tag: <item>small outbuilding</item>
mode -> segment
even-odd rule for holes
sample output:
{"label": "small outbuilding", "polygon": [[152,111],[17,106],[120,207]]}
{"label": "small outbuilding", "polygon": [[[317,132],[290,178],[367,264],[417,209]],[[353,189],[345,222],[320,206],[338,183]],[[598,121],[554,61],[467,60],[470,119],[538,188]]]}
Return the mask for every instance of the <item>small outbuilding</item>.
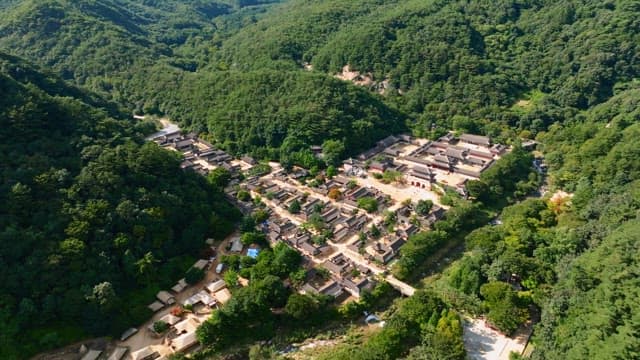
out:
{"label": "small outbuilding", "polygon": [[127,352],[129,349],[125,347],[116,347],[114,350],[107,359],[108,360],[121,360]]}
{"label": "small outbuilding", "polygon": [[197,337],[195,332],[196,331],[184,334],[176,338],[171,341],[171,348],[176,352],[180,352],[185,350],[193,346],[198,342]]}
{"label": "small outbuilding", "polygon": [[133,327],[128,329],[121,335],[120,340],[120,341],[124,341],[138,332],[138,329]]}
{"label": "small outbuilding", "polygon": [[156,294],[156,298],[166,305],[171,305],[175,303],[175,297],[171,294],[169,292],[162,290],[164,291],[160,291]]}
{"label": "small outbuilding", "polygon": [[217,300],[221,303],[224,304],[228,302],[231,298],[231,294],[229,290],[226,288],[223,289],[218,291],[214,294],[214,295]]}
{"label": "small outbuilding", "polygon": [[160,310],[165,306],[162,302],[158,301],[156,301],[151,304],[147,306],[151,311],[155,313],[156,312]]}
{"label": "small outbuilding", "polygon": [[208,260],[200,259],[193,265],[193,267],[201,270],[205,270],[207,267],[209,263]]}
{"label": "small outbuilding", "polygon": [[179,280],[178,283],[171,288],[172,291],[177,294],[183,291],[188,285],[185,278],[183,278]]}
{"label": "small outbuilding", "polygon": [[207,290],[212,293],[214,293],[226,287],[226,284],[224,280],[218,280],[212,282],[207,285],[206,286]]}
{"label": "small outbuilding", "polygon": [[83,360],[96,360],[102,354],[102,350],[90,350],[80,359]]}

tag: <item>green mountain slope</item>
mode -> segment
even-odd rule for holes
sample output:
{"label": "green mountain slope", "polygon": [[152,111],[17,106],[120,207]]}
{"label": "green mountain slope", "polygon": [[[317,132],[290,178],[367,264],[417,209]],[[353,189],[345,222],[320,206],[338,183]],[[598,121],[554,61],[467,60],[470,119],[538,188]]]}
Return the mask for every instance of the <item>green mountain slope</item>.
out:
{"label": "green mountain slope", "polygon": [[218,193],[198,174],[184,173],[179,166],[179,157],[152,144],[144,144],[141,135],[153,129],[144,123],[133,124],[80,100],[91,96],[73,97],[83,92],[13,57],[0,54],[0,132],[1,148],[0,155],[0,273],[0,315],[2,326],[0,333],[0,356],[4,359],[24,358],[36,352],[91,335],[115,334],[147,318],[146,306],[153,298],[154,292],[183,276],[208,236],[224,236],[231,226],[230,220],[237,216]]}
{"label": "green mountain slope", "polygon": [[[176,69],[193,71],[206,62],[210,49],[208,42],[225,33],[227,27],[234,28],[246,13],[248,17],[254,10],[242,11],[242,6],[272,1],[171,1],[112,0],[102,1],[75,1],[59,0],[33,1],[29,0],[2,5],[7,7],[0,22],[0,48],[50,68],[60,74],[63,78],[129,105],[136,101],[136,89],[141,83],[130,80],[151,69],[161,72]],[[221,19],[230,14],[240,17],[226,22]]]}
{"label": "green mountain slope", "polygon": [[397,133],[405,129],[405,116],[382,103],[382,98],[357,87],[324,75],[295,71],[289,72],[267,71],[244,72],[232,71],[217,71],[207,74],[184,74],[178,82],[170,82],[157,93],[152,94],[156,89],[151,87],[146,107],[153,112],[162,112],[196,129],[208,132],[213,140],[225,148],[237,154],[252,153],[258,157],[279,159],[280,155],[322,144],[327,138],[343,142],[349,155],[367,149],[373,142],[392,133]]}
{"label": "green mountain slope", "polygon": [[[583,108],[603,101],[612,95],[615,83],[629,81],[638,73],[638,5],[633,1],[509,1],[482,2],[452,1],[294,1],[255,24],[247,27],[224,42],[218,56],[227,63],[240,69],[301,67],[303,62],[310,62],[318,71],[336,73],[348,64],[355,70],[371,74],[378,82],[387,79],[392,87],[406,94],[394,100],[402,105],[402,109],[430,122],[439,122],[457,115],[470,115],[500,120],[512,126],[540,130],[558,117],[553,112],[530,119],[508,110],[510,106],[527,93],[539,91],[551,95],[546,99],[560,107]],[[543,123],[532,123],[538,117]]]}
{"label": "green mountain slope", "polygon": [[575,193],[571,201],[571,210],[559,217],[555,242],[546,256],[552,255],[557,264],[558,282],[543,304],[542,323],[538,326],[534,340],[536,345],[535,359],[565,358],[570,359],[599,358],[637,358],[640,350],[639,333],[640,326],[637,276],[640,262],[638,249],[640,228],[638,217],[640,209],[640,147],[636,140],[640,134],[640,91],[636,86],[617,95],[606,102],[589,110],[577,121],[563,127],[555,126],[544,138],[545,146],[552,169],[554,182]]}
{"label": "green mountain slope", "polygon": [[[145,113],[163,113],[197,130],[208,130],[213,138],[228,150],[237,153],[251,153],[262,158],[280,158],[279,148],[288,136],[295,139],[289,150],[308,150],[308,145],[321,144],[327,139],[344,140],[348,154],[362,150],[389,133],[405,129],[405,117],[383,104],[379,97],[320,74],[311,75],[298,71],[280,73],[276,71],[244,73],[226,71],[226,66],[214,57],[216,41],[239,27],[238,22],[251,21],[250,10],[236,10],[243,6],[274,1],[237,1],[213,3],[200,1],[178,2],[150,2],[115,0],[100,2],[51,0],[47,1],[25,1],[13,7],[6,18],[0,21],[0,46],[52,68],[66,78]],[[216,68],[194,72],[209,63]]]}

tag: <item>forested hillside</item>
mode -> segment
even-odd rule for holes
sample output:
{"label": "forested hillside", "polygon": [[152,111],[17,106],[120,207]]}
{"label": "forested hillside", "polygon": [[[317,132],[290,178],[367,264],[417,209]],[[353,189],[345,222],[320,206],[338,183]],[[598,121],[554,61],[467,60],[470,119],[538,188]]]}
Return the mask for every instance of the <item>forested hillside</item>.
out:
{"label": "forested hillside", "polygon": [[341,142],[350,154],[366,150],[372,143],[390,134],[406,131],[404,115],[383,103],[382,98],[363,89],[323,75],[298,72],[254,71],[250,72],[228,71],[218,71],[207,74],[185,74],[182,81],[167,85],[154,94],[157,89],[149,88],[150,95],[145,106],[152,112],[163,112],[197,130],[206,132],[224,148],[237,154],[251,153],[261,158],[281,159],[301,150],[308,150],[308,145],[321,145],[327,138]]}
{"label": "forested hillside", "polygon": [[[231,66],[240,69],[271,68],[286,69],[301,68],[304,61],[311,63],[316,71],[335,73],[347,64],[363,73],[371,73],[376,81],[388,80],[391,88],[389,98],[408,114],[416,116],[418,132],[433,123],[445,126],[458,123],[462,127],[498,135],[502,124],[516,130],[540,131],[553,122],[560,121],[575,111],[603,101],[613,94],[615,84],[632,80],[638,70],[638,4],[634,1],[483,1],[479,2],[457,1],[294,1],[282,7],[279,12],[243,29],[236,35],[223,42],[221,50],[215,55]],[[510,107],[520,99],[531,100],[524,109]],[[394,96],[396,89],[404,96]]]}
{"label": "forested hillside", "polygon": [[57,72],[64,78],[130,106],[140,99],[136,91],[149,73],[176,70],[193,71],[206,62],[214,48],[215,41],[245,21],[251,21],[253,15],[259,12],[261,8],[243,8],[247,6],[278,2],[261,0],[179,1],[146,1],[134,0],[74,1],[66,0],[8,1],[0,1],[0,6],[6,7],[0,25],[0,48],[44,65]]}
{"label": "forested hillside", "polygon": [[83,99],[98,103],[98,99],[15,58],[1,54],[0,59],[0,135],[1,143],[0,204],[0,309],[0,358],[19,358],[89,335],[115,334],[147,317],[146,306],[158,289],[182,277],[197,256],[207,236],[222,237],[230,230],[237,214],[203,178],[194,173],[184,173],[179,166],[179,157],[152,144],[143,144],[142,134],[154,130],[151,124],[126,121],[115,111],[110,115],[104,110],[88,104]]}
{"label": "forested hillside", "polygon": [[636,140],[640,135],[640,91],[636,85],[633,89],[626,90],[603,104],[595,107],[565,127],[555,126],[543,138],[554,170],[554,180],[565,188],[575,192],[568,210],[558,208],[557,244],[551,253],[557,264],[558,281],[543,305],[543,317],[535,338],[537,346],[536,359],[563,357],[569,359],[600,358],[636,358],[640,352],[639,319],[637,315],[640,304],[637,278],[640,261],[639,243],[640,225],[638,218],[640,211],[640,147]]}

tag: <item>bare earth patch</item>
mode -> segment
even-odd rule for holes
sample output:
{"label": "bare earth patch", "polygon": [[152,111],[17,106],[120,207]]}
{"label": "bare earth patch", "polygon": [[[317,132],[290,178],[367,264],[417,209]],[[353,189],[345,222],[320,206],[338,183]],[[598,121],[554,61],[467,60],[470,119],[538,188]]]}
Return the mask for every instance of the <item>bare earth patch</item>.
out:
{"label": "bare earth patch", "polygon": [[531,106],[532,102],[529,100],[518,100],[515,105],[520,107],[527,108]]}
{"label": "bare earth patch", "polygon": [[463,336],[468,358],[472,360],[508,360],[511,352],[515,352],[521,354],[525,347],[532,330],[531,325],[527,325],[518,331],[513,338],[508,337],[488,327],[483,319],[465,319]]}

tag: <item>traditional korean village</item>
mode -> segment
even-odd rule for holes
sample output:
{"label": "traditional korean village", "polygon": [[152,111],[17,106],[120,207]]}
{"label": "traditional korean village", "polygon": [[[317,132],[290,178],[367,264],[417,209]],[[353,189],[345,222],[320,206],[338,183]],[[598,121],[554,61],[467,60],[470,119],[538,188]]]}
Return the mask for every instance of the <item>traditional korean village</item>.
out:
{"label": "traditional korean village", "polygon": [[[402,247],[413,234],[431,229],[446,213],[449,207],[441,203],[441,195],[452,191],[466,198],[465,183],[476,179],[510,149],[504,145],[494,143],[486,136],[449,133],[435,140],[417,138],[407,135],[390,136],[377,142],[375,147],[348,159],[332,174],[329,169],[313,173],[308,169],[294,167],[287,172],[278,162],[259,163],[249,156],[235,158],[192,133],[184,133],[175,125],[167,123],[165,129],[147,138],[165,149],[182,153],[181,169],[205,176],[219,167],[226,170],[231,178],[224,190],[225,197],[247,215],[259,212],[264,215],[253,229],[262,233],[272,248],[281,242],[298,251],[303,257],[304,279],[296,291],[307,294],[331,296],[337,304],[355,301],[383,280],[405,296],[412,296],[416,289],[394,277],[390,271]],[[190,285],[185,277],[170,288],[158,292],[155,299],[149,299],[149,309],[155,313],[145,329],[131,328],[122,335],[118,346],[113,349],[110,359],[118,359],[127,355],[127,359],[165,359],[171,354],[198,350],[197,328],[213,311],[228,302],[232,295],[225,279],[231,257],[257,259],[264,246],[244,241],[239,231],[221,243],[216,244],[213,239],[206,239],[210,247],[209,257],[198,260],[192,267],[205,273],[204,280]],[[101,353],[90,349],[82,360],[96,359]],[[249,285],[249,279],[238,277],[238,285]],[[323,155],[321,146],[312,148],[320,159]],[[381,321],[376,315],[370,313],[366,321]]]}
{"label": "traditional korean village", "polygon": [[0,360],[529,360],[640,359],[640,4],[640,0],[573,1],[275,0],[0,0],[0,299]]}

